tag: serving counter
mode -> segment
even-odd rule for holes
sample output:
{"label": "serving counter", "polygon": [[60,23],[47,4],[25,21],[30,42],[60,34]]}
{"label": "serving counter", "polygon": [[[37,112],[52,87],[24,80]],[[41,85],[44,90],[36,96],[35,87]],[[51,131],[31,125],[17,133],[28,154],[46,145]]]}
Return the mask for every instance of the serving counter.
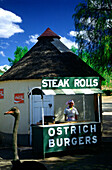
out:
{"label": "serving counter", "polygon": [[37,155],[38,156],[44,158],[46,153],[57,152],[62,151],[66,151],[68,150],[74,152],[74,150],[82,147],[82,148],[100,144],[101,140],[101,123],[97,122],[89,122],[83,121],[85,122],[70,122],[54,124],[46,125],[32,125],[32,144],[33,150]]}

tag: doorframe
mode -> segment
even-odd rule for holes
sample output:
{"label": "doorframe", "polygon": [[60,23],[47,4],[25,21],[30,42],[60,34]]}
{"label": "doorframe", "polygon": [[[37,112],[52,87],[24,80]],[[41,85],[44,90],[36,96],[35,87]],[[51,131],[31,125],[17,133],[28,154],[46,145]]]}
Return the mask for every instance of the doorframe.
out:
{"label": "doorframe", "polygon": [[[28,114],[30,114],[29,119],[30,117],[29,123],[30,129],[29,127],[30,131],[30,147],[32,144],[32,130],[31,125],[33,122],[33,105],[32,101],[33,103],[32,96],[33,98],[32,91],[35,89],[40,89],[42,91],[41,87],[39,86],[37,87],[33,87],[29,89],[29,109],[30,113]],[[54,111],[54,96],[52,95],[53,109]],[[38,95],[38,94],[37,93],[37,95]]]}

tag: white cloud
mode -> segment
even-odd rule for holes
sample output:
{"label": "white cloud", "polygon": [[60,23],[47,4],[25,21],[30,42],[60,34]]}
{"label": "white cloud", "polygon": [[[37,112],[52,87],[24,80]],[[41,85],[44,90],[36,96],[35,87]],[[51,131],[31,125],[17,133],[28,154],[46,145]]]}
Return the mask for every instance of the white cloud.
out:
{"label": "white cloud", "polygon": [[37,34],[33,35],[31,35],[29,36],[29,40],[26,40],[26,44],[30,44],[31,43],[35,44],[38,40],[37,39],[39,35]]}
{"label": "white cloud", "polygon": [[76,34],[77,36],[76,31],[70,31],[69,35],[72,36],[76,36]]}
{"label": "white cloud", "polygon": [[0,55],[4,57],[5,57],[5,55],[3,51],[0,51]]}
{"label": "white cloud", "polygon": [[1,8],[0,9],[0,38],[8,38],[10,37],[16,33],[20,33],[24,32],[24,30],[20,28],[20,26],[14,23],[21,23],[22,21],[21,17],[20,17],[13,13],[9,11],[5,10]]}
{"label": "white cloud", "polygon": [[82,38],[88,41],[90,41],[90,40],[87,34],[87,31],[83,30],[84,31],[78,31],[80,32],[74,31],[70,31],[69,35],[72,37],[76,37],[79,33],[80,34]]}
{"label": "white cloud", "polygon": [[4,71],[8,70],[11,66],[5,65],[1,66],[0,65],[0,70]]}
{"label": "white cloud", "polygon": [[[75,46],[77,49],[78,47],[77,43],[74,42],[69,39],[65,38],[67,37],[63,37],[59,36],[61,37],[60,41],[70,49],[71,49],[71,46]],[[28,44],[32,43],[35,44],[38,40],[36,39],[40,36],[37,34],[33,35],[31,35],[29,36],[29,40],[26,40],[26,44],[30,45]]]}
{"label": "white cloud", "polygon": [[77,48],[78,48],[78,44],[74,42],[69,39],[68,39],[65,37],[61,37],[60,41],[70,49],[71,49],[72,46],[76,47]]}

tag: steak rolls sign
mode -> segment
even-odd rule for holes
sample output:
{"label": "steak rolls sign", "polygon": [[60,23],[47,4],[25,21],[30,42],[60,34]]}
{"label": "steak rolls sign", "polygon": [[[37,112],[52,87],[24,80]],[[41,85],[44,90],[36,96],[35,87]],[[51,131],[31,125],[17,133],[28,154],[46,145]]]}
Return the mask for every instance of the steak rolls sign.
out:
{"label": "steak rolls sign", "polygon": [[42,78],[41,87],[43,89],[70,89],[85,88],[98,88],[99,86],[99,77],[63,77],[51,78],[45,77],[47,78]]}

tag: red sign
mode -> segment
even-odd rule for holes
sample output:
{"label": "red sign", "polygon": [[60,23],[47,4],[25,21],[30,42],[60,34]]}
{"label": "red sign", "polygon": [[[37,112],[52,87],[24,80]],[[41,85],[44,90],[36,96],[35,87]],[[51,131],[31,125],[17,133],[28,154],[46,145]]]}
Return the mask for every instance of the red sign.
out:
{"label": "red sign", "polygon": [[4,97],[4,89],[0,89],[0,99],[3,99]]}
{"label": "red sign", "polygon": [[18,94],[14,94],[14,103],[16,104],[20,103],[24,103],[24,93],[16,93]]}

